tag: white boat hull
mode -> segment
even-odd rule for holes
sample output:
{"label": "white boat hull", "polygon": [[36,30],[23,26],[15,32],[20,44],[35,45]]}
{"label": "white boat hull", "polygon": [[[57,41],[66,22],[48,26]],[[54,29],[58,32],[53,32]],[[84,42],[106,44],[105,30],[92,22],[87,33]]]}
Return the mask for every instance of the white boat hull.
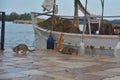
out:
{"label": "white boat hull", "polygon": [[[80,47],[80,43],[82,42],[82,39],[85,44],[85,47],[90,46],[94,46],[95,50],[91,52],[91,50],[87,49],[85,50],[89,53],[101,53],[101,51],[99,51],[99,49],[103,51],[107,54],[112,53],[114,53],[114,49],[117,44],[118,44],[119,40],[119,36],[115,35],[93,35],[83,34],[85,35],[80,34],[68,33],[63,33],[64,35],[64,43],[67,44],[71,43],[72,46],[75,46]],[[35,41],[35,47],[39,49],[39,48],[42,49],[46,49],[47,38],[48,38],[50,31],[39,27],[36,25],[34,25],[35,37],[36,38]],[[55,43],[57,42],[60,36],[61,32],[52,31],[52,35],[55,41]],[[104,47],[104,51],[103,49],[100,49],[100,47]]]}

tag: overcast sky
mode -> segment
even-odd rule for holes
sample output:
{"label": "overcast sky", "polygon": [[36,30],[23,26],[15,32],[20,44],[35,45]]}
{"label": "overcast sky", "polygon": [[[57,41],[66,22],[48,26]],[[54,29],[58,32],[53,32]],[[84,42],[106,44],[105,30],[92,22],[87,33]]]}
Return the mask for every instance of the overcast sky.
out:
{"label": "overcast sky", "polygon": [[[0,11],[4,11],[7,13],[5,14],[10,14],[12,12],[16,12],[20,14],[22,13],[39,12],[43,12],[43,8],[41,7],[41,3],[42,4],[44,0],[0,0]],[[69,15],[73,15],[74,9],[74,0],[56,0],[56,2],[58,5],[59,14]],[[105,0],[105,10],[104,15],[120,15],[120,0]],[[100,15],[101,15],[101,5],[100,0],[88,0],[88,11],[93,14]],[[85,0],[81,0],[82,4],[85,5]],[[80,16],[83,15],[79,10],[79,14]]]}

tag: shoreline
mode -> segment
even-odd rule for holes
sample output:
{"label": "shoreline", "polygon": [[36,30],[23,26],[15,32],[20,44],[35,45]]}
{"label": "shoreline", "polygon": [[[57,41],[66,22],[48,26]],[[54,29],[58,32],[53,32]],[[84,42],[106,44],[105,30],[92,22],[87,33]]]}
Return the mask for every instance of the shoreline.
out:
{"label": "shoreline", "polygon": [[32,20],[14,20],[13,23],[17,23],[24,24],[32,24]]}

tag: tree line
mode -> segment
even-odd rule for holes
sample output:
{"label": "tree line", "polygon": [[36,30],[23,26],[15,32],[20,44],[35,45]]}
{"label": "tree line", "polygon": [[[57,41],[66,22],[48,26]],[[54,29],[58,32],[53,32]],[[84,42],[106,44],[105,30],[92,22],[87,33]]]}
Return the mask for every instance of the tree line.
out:
{"label": "tree line", "polygon": [[[21,20],[31,20],[31,16],[30,13],[27,13],[19,14],[15,12],[14,12],[10,13],[10,14],[5,16],[5,20],[8,21]],[[0,14],[0,21],[2,17]]]}

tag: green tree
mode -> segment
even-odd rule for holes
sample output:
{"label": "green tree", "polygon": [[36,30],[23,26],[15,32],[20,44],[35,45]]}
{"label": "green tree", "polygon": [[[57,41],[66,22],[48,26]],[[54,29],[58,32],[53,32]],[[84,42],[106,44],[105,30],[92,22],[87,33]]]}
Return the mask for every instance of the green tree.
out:
{"label": "green tree", "polygon": [[[15,12],[14,12],[10,13],[10,14],[5,16],[7,22],[8,21],[21,20],[31,20],[31,16],[30,13],[19,14]],[[2,17],[2,16],[1,14],[0,17],[0,21]]]}
{"label": "green tree", "polygon": [[20,20],[31,20],[31,15],[29,13],[25,13],[20,15]]}
{"label": "green tree", "polygon": [[12,14],[6,16],[6,21],[8,18],[8,21],[11,21],[19,19],[19,15],[15,12],[10,13]]}

